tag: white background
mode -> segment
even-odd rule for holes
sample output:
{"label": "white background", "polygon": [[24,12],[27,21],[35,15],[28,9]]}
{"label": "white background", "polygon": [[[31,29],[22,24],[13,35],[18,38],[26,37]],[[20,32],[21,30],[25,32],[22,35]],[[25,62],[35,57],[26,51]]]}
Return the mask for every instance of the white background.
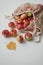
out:
{"label": "white background", "polygon": [[[30,2],[30,3],[40,3],[40,4],[43,4],[43,0],[0,0],[0,65],[43,65],[43,39],[42,38],[40,43],[36,43],[34,41],[31,41],[31,42],[26,42],[25,44],[19,44],[15,38],[8,38],[7,39],[3,37],[1,33],[3,29],[9,29],[8,24],[9,21],[5,19],[5,15],[11,15],[11,14],[15,9],[19,5],[26,2]],[[11,50],[9,50],[6,48],[6,45],[9,43],[9,41],[15,41],[17,45],[17,49],[12,51]],[[43,38],[43,37],[42,37]]]}

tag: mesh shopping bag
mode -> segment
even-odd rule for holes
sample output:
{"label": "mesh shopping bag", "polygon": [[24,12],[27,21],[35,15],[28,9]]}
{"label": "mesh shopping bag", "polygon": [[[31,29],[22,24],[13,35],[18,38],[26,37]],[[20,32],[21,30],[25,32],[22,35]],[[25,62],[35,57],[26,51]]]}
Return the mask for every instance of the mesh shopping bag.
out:
{"label": "mesh shopping bag", "polygon": [[[29,3],[26,3],[22,4],[15,9],[17,10],[13,10],[15,11],[11,14],[13,15],[9,17],[8,15],[8,18],[13,19],[14,19],[15,24],[17,24],[18,19],[17,21],[18,18],[20,18],[15,16],[19,16],[23,14],[23,13],[27,13],[31,12],[33,16],[34,20],[30,20],[30,23],[27,27],[17,31],[24,32],[28,32],[32,33],[33,36],[36,36],[37,41],[39,41],[39,37],[40,35],[43,31],[43,5],[39,4],[33,4]],[[17,28],[17,25],[16,26]]]}
{"label": "mesh shopping bag", "polygon": [[[38,28],[39,29],[41,29],[41,24],[39,20],[38,21],[37,17],[38,19],[37,14],[41,9],[42,7],[43,6],[39,4],[35,4],[25,3],[21,5],[12,13],[12,15],[15,20],[16,22],[16,20],[15,16],[28,12],[32,12],[34,18],[33,22],[29,23],[31,24],[29,25],[24,29],[18,31],[25,32],[32,32],[30,33],[34,34]],[[41,33],[41,30],[40,31]],[[39,28],[39,27],[40,27],[40,28]]]}

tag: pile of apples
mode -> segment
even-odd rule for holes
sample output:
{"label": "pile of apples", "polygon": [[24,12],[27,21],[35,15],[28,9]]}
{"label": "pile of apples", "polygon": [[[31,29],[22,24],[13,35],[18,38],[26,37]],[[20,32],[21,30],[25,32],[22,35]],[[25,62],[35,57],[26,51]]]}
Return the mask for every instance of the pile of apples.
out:
{"label": "pile of apples", "polygon": [[20,15],[15,16],[16,23],[17,25],[17,29],[19,30],[24,29],[28,26],[30,25],[30,21],[33,20],[33,14],[30,12],[26,12],[28,13],[24,13]]}
{"label": "pile of apples", "polygon": [[27,13],[24,13],[20,15],[15,17],[16,20],[16,25],[15,24],[14,22],[7,23],[9,24],[7,25],[11,28],[10,32],[9,30],[4,30],[2,31],[2,35],[7,38],[8,37],[17,37],[17,39],[21,44],[24,40],[25,37],[25,39],[29,41],[33,39],[31,38],[33,38],[31,33],[27,32],[27,34],[26,32],[24,38],[22,37],[24,36],[17,34],[17,30],[15,28],[16,26],[17,24],[17,29],[20,30],[27,27],[30,23],[30,20],[33,20],[33,16],[31,12]]}
{"label": "pile of apples", "polygon": [[17,30],[13,28],[15,28],[15,23],[14,22],[10,22],[9,24],[8,22],[8,25],[11,29],[11,31],[7,30],[3,30],[2,33],[3,36],[6,37],[12,37],[10,36],[15,37],[17,36]]}

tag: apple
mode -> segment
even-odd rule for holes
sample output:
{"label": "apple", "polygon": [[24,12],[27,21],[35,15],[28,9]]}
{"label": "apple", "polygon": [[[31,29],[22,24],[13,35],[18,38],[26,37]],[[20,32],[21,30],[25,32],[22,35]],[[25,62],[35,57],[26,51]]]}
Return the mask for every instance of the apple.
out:
{"label": "apple", "polygon": [[33,17],[33,16],[32,12],[28,12],[26,13],[28,17]]}
{"label": "apple", "polygon": [[23,24],[23,28],[26,28],[28,26],[25,24]]}
{"label": "apple", "polygon": [[26,28],[30,23],[31,22],[26,19],[24,19],[23,22],[24,22],[23,27]]}
{"label": "apple", "polygon": [[16,19],[14,20],[17,20],[21,18],[18,16],[13,17]]}
{"label": "apple", "polygon": [[23,43],[23,37],[20,35],[18,36],[17,37],[18,42]]}
{"label": "apple", "polygon": [[28,32],[28,33],[25,34],[25,39],[29,41],[32,40],[32,34]]}
{"label": "apple", "polygon": [[28,17],[27,16],[24,12],[20,17],[20,19],[24,19]]}
{"label": "apple", "polygon": [[23,25],[21,24],[17,24],[18,31],[19,29],[20,31],[23,27]]}
{"label": "apple", "polygon": [[3,29],[2,34],[4,37],[9,37],[10,35],[8,30],[4,30]]}
{"label": "apple", "polygon": [[12,29],[10,33],[12,37],[16,37],[17,35],[17,31],[13,29],[13,31]]}
{"label": "apple", "polygon": [[21,19],[19,19],[15,22],[19,23],[23,23]]}
{"label": "apple", "polygon": [[14,22],[10,22],[9,24],[8,22],[8,26],[12,28],[16,27],[15,26],[15,23]]}
{"label": "apple", "polygon": [[28,21],[28,17],[27,19],[24,19],[23,22],[24,23],[28,25],[30,24],[30,21]]}

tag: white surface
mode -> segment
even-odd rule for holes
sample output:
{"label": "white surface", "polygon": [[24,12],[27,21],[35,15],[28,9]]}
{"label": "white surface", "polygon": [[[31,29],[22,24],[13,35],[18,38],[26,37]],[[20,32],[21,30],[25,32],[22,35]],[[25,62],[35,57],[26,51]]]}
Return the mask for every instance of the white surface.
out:
{"label": "white surface", "polygon": [[[7,39],[2,36],[1,33],[3,29],[8,29],[9,27],[7,25],[9,21],[4,18],[5,15],[11,15],[11,14],[17,6],[25,2],[36,3],[38,3],[43,4],[43,0],[0,0],[0,65],[43,65],[43,41],[42,39],[40,43],[36,43],[32,41],[33,42],[27,42],[24,44],[19,44],[16,40],[15,38],[9,38]],[[10,43],[8,42],[12,40],[14,40],[16,42],[17,46],[16,52],[15,50],[13,51],[7,49],[6,47],[7,43]],[[43,38],[43,37],[42,36],[42,38]]]}

